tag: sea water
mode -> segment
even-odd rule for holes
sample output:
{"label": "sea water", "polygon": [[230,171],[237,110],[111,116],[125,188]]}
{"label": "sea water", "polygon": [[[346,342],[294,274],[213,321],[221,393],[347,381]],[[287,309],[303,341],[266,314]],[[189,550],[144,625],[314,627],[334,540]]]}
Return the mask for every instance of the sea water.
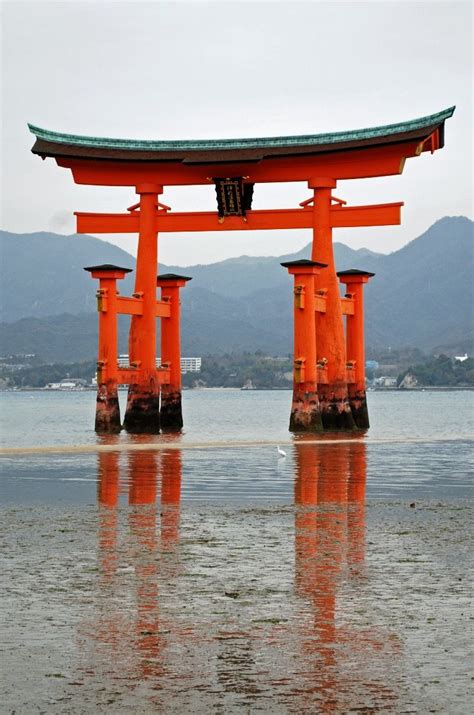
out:
{"label": "sea water", "polygon": [[[0,393],[2,446],[1,463],[2,614],[0,712],[282,712],[469,712],[472,613],[469,609],[472,523],[472,392],[376,392],[368,395],[372,428],[363,435],[328,435],[315,439],[292,439],[287,431],[291,392],[204,390],[184,393],[185,432],[179,437],[98,437],[93,433],[94,393]],[[287,453],[279,457],[277,444]]]}

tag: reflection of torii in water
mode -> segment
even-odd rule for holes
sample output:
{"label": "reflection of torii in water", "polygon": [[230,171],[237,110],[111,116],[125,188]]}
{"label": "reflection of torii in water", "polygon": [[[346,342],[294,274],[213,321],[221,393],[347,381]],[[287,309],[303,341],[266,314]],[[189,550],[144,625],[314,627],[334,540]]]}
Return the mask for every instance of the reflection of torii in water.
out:
{"label": "reflection of torii in water", "polygon": [[[160,585],[187,587],[180,577],[177,549],[179,536],[182,457],[180,449],[133,450],[121,456],[120,452],[100,452],[98,457],[99,545],[99,609],[93,621],[82,627],[84,664],[81,670],[90,674],[91,662],[97,675],[119,680],[127,688],[152,688],[146,697],[148,703],[156,702],[162,688],[174,692],[168,676],[197,657],[199,676],[210,666],[202,660],[212,651],[215,657],[204,692],[211,695],[216,683],[228,694],[255,697],[261,692],[262,683],[255,671],[259,653],[264,652],[274,664],[266,677],[276,678],[284,667],[286,674],[280,697],[295,699],[305,712],[343,712],[351,704],[347,701],[354,696],[361,702],[391,707],[395,697],[390,687],[390,671],[398,645],[391,635],[376,630],[338,623],[338,604],[346,593],[345,583],[356,580],[357,598],[364,599],[366,446],[362,438],[346,443],[305,444],[303,439],[295,442],[295,592],[299,597],[291,628],[281,623],[262,630],[239,622],[240,632],[234,629],[223,640],[223,633],[209,631],[205,613],[193,612],[191,620],[177,616],[174,604],[160,598]],[[119,498],[128,494],[125,535],[119,523]],[[190,650],[184,663],[176,659],[176,644],[185,644]],[[351,614],[357,607],[339,612]]]}
{"label": "reflection of torii in water", "polygon": [[[175,547],[179,539],[181,476],[181,451],[172,449],[159,452],[149,451],[131,451],[126,456],[126,463],[122,465],[120,452],[99,452],[98,457],[98,489],[99,519],[98,538],[101,599],[104,603],[104,609],[99,619],[93,623],[94,634],[92,639],[107,656],[103,661],[107,670],[114,671],[114,652],[128,647],[135,665],[139,664],[139,679],[161,677],[164,673],[162,627],[159,605],[159,582],[164,578],[171,579],[175,561],[170,560],[164,565],[160,556]],[[120,544],[119,497],[123,491],[128,491],[128,535],[124,544]],[[135,592],[134,607],[130,605],[129,572],[132,576],[132,587]],[[159,530],[157,520],[157,508],[158,492],[161,505]],[[109,444],[116,441],[117,437],[110,436],[102,438]],[[138,435],[133,441],[141,441]]]}
{"label": "reflection of torii in water", "polygon": [[[395,695],[389,687],[379,681],[370,682],[370,675],[364,672],[363,665],[375,649],[378,655],[386,643],[386,636],[353,630],[337,625],[337,593],[342,575],[349,579],[360,578],[363,571],[365,555],[365,499],[366,477],[366,443],[357,437],[352,443],[312,445],[296,442],[295,493],[295,584],[297,592],[310,604],[312,616],[302,619],[303,632],[301,642],[306,672],[312,683],[307,691],[308,705],[317,705],[325,712],[343,712],[349,706],[358,672],[363,671],[359,684],[362,697],[364,689],[369,691],[372,703],[375,695],[386,706],[392,705]],[[347,655],[357,659],[347,667]]]}

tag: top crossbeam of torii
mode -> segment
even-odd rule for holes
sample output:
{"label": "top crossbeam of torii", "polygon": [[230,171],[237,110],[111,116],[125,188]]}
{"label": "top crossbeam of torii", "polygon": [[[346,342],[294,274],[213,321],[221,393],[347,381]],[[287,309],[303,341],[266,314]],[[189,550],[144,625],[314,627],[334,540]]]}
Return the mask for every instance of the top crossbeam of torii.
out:
{"label": "top crossbeam of torii", "polygon": [[304,181],[315,175],[343,179],[399,174],[403,169],[404,160],[428,150],[433,151],[444,146],[444,121],[451,117],[454,111],[453,106],[436,114],[407,122],[344,132],[282,137],[209,140],[167,141],[117,139],[79,136],[48,131],[32,125],[27,125],[36,138],[32,152],[44,158],[54,156],[59,166],[70,168],[77,183],[104,185],[133,185],[137,182],[152,182],[161,185],[188,185],[209,183],[209,176],[247,176],[255,182]]}
{"label": "top crossbeam of torii", "polygon": [[[266,138],[171,141],[140,140],[88,137],[54,132],[28,124],[36,139],[32,152],[44,158],[53,157],[60,167],[70,168],[77,184],[113,186],[135,186],[138,194],[153,188],[155,194],[162,193],[164,186],[216,184],[219,223],[213,212],[187,213],[170,212],[167,206],[158,203],[156,230],[167,232],[283,228],[304,228],[312,226],[310,200],[301,204],[302,208],[265,211],[251,211],[253,188],[256,183],[306,181],[311,188],[336,186],[337,180],[343,180],[401,174],[406,159],[428,151],[432,152],[444,146],[444,122],[453,115],[455,106],[438,113],[406,122],[345,132]],[[400,224],[400,203],[374,206],[346,207],[344,202],[331,197],[332,204],[330,224],[334,227]],[[138,228],[138,205],[129,208],[130,214],[78,214],[78,232],[136,232]]]}

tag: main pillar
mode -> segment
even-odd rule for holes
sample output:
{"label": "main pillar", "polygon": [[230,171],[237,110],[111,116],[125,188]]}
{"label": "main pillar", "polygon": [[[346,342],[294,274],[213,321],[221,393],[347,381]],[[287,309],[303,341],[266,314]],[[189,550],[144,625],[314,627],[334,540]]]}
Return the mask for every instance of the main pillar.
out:
{"label": "main pillar", "polygon": [[287,268],[289,273],[294,276],[294,351],[293,396],[289,429],[294,432],[314,432],[323,430],[318,395],[316,354],[315,303],[315,277],[325,265],[314,261],[306,260],[300,260],[281,263],[283,267]]}
{"label": "main pillar", "polygon": [[349,403],[346,376],[346,363],[343,318],[333,252],[331,217],[331,189],[336,186],[336,180],[329,178],[312,178],[307,184],[314,190],[313,213],[313,236],[312,261],[326,263],[327,267],[324,272],[315,275],[315,290],[326,299],[326,313],[318,313],[316,319],[316,329],[318,337],[317,360],[327,366],[327,382],[318,384],[318,394],[322,423],[325,430],[352,430],[355,426]]}
{"label": "main pillar", "polygon": [[170,374],[170,383],[162,385],[161,396],[160,421],[162,430],[172,432],[180,431],[183,426],[181,388],[181,358],[180,335],[180,288],[184,287],[191,278],[174,274],[163,274],[157,278],[157,284],[161,291],[161,300],[167,302],[170,307],[170,315],[161,319],[161,366],[169,365]]}
{"label": "main pillar", "polygon": [[125,277],[132,270],[108,264],[88,267],[83,269],[91,273],[91,277],[99,280],[99,288],[97,292],[97,306],[99,314],[99,341],[97,371],[97,395],[95,425],[95,431],[99,433],[119,433],[121,429],[120,411],[118,397],[118,342],[117,319],[117,292],[116,281]]}
{"label": "main pillar", "polygon": [[346,347],[347,361],[354,363],[354,382],[348,384],[349,401],[351,410],[356,426],[361,429],[367,429],[369,425],[369,420],[366,396],[365,371],[364,309],[363,298],[363,287],[374,274],[369,272],[352,269],[336,273],[340,281],[346,285],[346,293],[353,299],[354,307],[353,315],[346,315]]}
{"label": "main pillar", "polygon": [[132,316],[130,331],[129,348],[130,364],[137,367],[135,382],[129,386],[129,390],[124,425],[127,432],[157,434],[160,430],[159,402],[160,390],[156,372],[156,282],[158,255],[156,222],[157,208],[157,195],[162,192],[162,187],[154,184],[142,184],[137,186],[137,192],[140,196],[139,209],[139,237],[136,272],[135,297],[143,297],[143,314]]}

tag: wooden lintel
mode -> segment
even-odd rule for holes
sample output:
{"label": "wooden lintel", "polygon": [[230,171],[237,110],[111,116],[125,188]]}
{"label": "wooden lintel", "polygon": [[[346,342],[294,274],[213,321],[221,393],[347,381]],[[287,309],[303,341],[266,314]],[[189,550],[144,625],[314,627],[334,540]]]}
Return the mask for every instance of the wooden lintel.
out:
{"label": "wooden lintel", "polygon": [[139,214],[108,214],[75,212],[77,229],[77,233],[139,233]]}
{"label": "wooden lintel", "polygon": [[326,311],[326,299],[327,298],[316,295],[315,300],[315,310],[316,312],[325,313]]}
{"label": "wooden lintel", "polygon": [[401,209],[403,202],[385,204],[361,206],[337,206],[331,207],[331,223],[333,228],[373,226],[394,225],[399,225],[401,222]]}
{"label": "wooden lintel", "polygon": [[349,384],[353,384],[356,382],[355,371],[354,369],[347,368],[346,371],[346,382]]}
{"label": "wooden lintel", "polygon": [[344,296],[341,300],[342,311],[343,315],[354,315],[354,300],[350,298],[345,298]]}
{"label": "wooden lintel", "polygon": [[169,302],[163,301],[157,301],[156,306],[156,317],[164,317],[166,318],[170,317],[171,311],[171,307]]}
{"label": "wooden lintel", "polygon": [[143,299],[130,297],[118,296],[117,299],[117,311],[119,314],[138,315],[142,315],[143,311]]}
{"label": "wooden lintel", "polygon": [[[116,374],[118,384],[127,385],[140,380],[140,371],[135,368],[118,368]],[[155,377],[157,383],[161,385],[170,383],[170,370],[161,368],[156,370]]]}
{"label": "wooden lintel", "polygon": [[[311,208],[259,210],[248,211],[246,218],[237,216],[227,217],[220,223],[217,212],[159,212],[156,216],[156,229],[158,233],[228,231],[268,230],[277,229],[298,229],[313,228],[313,212]],[[400,225],[400,211],[402,203],[349,207],[340,205],[331,208],[331,222],[333,227],[350,227],[388,225]],[[76,212],[78,233],[139,233],[139,214],[101,214]]]}

